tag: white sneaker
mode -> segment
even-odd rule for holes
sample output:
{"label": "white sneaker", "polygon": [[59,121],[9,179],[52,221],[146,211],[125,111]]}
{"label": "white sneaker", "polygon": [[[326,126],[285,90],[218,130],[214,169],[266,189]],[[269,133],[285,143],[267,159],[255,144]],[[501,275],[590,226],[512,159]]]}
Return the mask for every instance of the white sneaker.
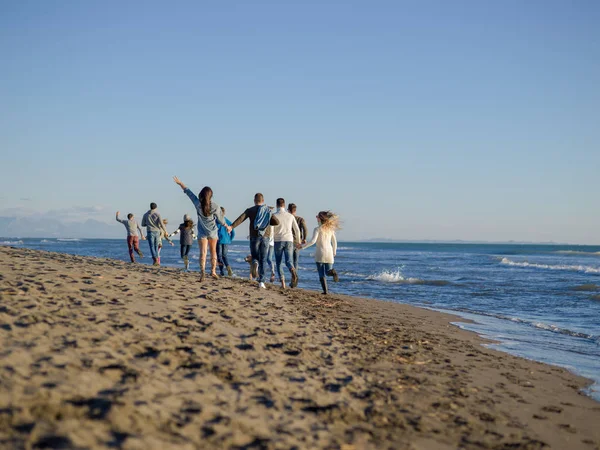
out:
{"label": "white sneaker", "polygon": [[259,284],[259,288],[264,289],[266,289],[266,287],[264,283],[265,282],[260,282]]}

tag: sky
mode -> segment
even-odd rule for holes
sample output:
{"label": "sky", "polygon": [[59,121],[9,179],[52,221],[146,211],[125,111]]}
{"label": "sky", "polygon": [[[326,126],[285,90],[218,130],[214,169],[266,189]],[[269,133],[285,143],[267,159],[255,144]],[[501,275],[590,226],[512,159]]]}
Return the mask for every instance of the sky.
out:
{"label": "sky", "polygon": [[344,222],[339,239],[539,241],[600,244],[600,26],[600,3],[594,0],[418,1],[177,1],[27,1],[0,1],[0,216],[52,216],[68,222],[90,218],[113,224],[115,210],[141,217],[152,201],[174,225],[193,207],[171,177],[177,174],[195,193],[208,184],[231,220],[252,204],[254,192],[262,192],[270,205],[280,196],[298,205],[298,212],[312,226],[320,209],[337,211]]}

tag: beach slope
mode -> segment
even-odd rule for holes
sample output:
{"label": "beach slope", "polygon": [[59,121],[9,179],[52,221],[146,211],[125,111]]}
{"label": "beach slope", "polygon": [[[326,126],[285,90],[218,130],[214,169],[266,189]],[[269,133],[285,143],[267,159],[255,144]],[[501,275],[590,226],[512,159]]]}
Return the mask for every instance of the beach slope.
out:
{"label": "beach slope", "polygon": [[600,404],[579,392],[588,381],[561,369],[484,348],[482,339],[449,324],[457,317],[399,304],[335,295],[327,296],[304,290],[259,289],[242,279],[198,280],[198,274],[117,261],[5,247],[0,247],[0,448],[4,448],[257,449],[547,449],[600,449]]}

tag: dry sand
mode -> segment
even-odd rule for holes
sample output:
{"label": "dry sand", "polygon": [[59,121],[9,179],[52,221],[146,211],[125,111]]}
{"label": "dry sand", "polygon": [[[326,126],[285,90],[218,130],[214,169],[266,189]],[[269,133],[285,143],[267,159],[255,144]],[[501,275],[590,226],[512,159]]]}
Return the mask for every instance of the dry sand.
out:
{"label": "dry sand", "polygon": [[0,247],[0,447],[5,448],[113,448],[134,449],[193,448],[280,449],[482,449],[598,449],[600,445],[600,404],[578,392],[587,381],[560,368],[533,362],[482,347],[483,340],[448,323],[456,317],[399,304],[335,295],[327,297],[305,290],[258,289],[245,279],[198,280],[198,274],[102,259]]}

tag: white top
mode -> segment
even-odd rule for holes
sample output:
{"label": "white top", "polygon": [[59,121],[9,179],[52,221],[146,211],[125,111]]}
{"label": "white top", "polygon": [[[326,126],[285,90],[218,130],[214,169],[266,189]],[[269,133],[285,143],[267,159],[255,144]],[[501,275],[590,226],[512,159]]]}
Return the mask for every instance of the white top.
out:
{"label": "white top", "polygon": [[306,249],[316,243],[315,262],[333,264],[337,249],[337,242],[334,230],[322,230],[320,226],[314,229],[312,239],[301,247]]}
{"label": "white top", "polygon": [[274,247],[274,226],[271,226],[269,245],[272,247]]}
{"label": "white top", "polygon": [[[279,220],[279,224],[274,227],[274,242],[294,242],[294,236],[300,236],[300,231],[294,215],[286,211],[284,207],[280,207],[274,215]],[[295,241],[299,244],[299,239]]]}

